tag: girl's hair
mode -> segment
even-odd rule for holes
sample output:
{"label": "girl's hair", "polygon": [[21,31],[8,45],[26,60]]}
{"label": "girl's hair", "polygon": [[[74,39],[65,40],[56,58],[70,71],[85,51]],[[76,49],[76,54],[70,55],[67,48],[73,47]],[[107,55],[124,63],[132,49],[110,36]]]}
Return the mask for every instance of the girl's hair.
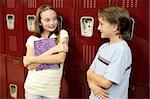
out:
{"label": "girl's hair", "polygon": [[[41,24],[41,12],[43,12],[47,10],[52,10],[56,12],[56,11],[51,7],[53,6],[47,5],[41,5],[37,10],[36,14],[35,25],[35,29],[34,33],[35,31],[34,35],[38,37],[41,37],[41,35],[44,30],[42,25]],[[58,23],[57,27],[55,31],[52,32],[56,34],[55,35],[59,36],[59,33],[62,28],[61,24],[62,26],[61,21],[61,17],[56,13],[57,15],[57,19]],[[50,35],[53,33],[50,33],[49,38],[50,36]]]}
{"label": "girl's hair", "polygon": [[118,35],[122,35],[123,39],[129,40],[130,38],[130,34],[131,30],[130,32],[132,26],[131,25],[131,21],[130,19],[128,10],[122,7],[123,8],[116,6],[110,6],[110,7],[102,9],[99,9],[98,14],[99,14],[99,18],[100,17],[107,21],[111,24],[117,24],[118,26],[119,33],[116,34]]}

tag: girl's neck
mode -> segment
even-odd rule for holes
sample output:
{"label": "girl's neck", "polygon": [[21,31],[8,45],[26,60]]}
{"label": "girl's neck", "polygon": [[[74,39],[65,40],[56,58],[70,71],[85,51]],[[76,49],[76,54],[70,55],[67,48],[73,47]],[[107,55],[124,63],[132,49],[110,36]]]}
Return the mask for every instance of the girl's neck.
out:
{"label": "girl's neck", "polygon": [[49,38],[48,37],[50,34],[50,32],[43,32],[41,35],[41,37],[45,38]]}

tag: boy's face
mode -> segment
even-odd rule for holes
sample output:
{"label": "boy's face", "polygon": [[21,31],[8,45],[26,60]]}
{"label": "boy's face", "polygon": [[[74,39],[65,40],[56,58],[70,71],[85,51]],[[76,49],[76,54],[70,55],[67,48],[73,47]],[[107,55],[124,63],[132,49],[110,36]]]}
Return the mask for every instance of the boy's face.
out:
{"label": "boy's face", "polygon": [[106,19],[99,16],[98,17],[99,25],[98,26],[98,30],[99,30],[101,34],[101,38],[110,38],[115,35],[114,30],[114,25],[110,24]]}

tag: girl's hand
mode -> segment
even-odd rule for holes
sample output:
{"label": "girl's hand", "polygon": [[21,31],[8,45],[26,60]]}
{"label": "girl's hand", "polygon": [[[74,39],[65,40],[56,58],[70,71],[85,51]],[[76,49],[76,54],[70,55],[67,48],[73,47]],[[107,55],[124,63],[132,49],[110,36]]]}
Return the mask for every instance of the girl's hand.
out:
{"label": "girl's hand", "polygon": [[56,45],[56,48],[57,52],[68,52],[69,47],[68,46],[67,44],[59,43]]}
{"label": "girl's hand", "polygon": [[24,67],[28,67],[26,66],[29,65],[31,63],[29,57],[27,56],[23,56],[23,61]]}

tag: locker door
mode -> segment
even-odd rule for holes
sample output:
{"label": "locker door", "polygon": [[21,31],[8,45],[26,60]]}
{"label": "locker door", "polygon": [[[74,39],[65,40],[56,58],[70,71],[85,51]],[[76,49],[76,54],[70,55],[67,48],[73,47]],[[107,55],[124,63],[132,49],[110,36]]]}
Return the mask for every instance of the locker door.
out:
{"label": "locker door", "polygon": [[74,63],[74,58],[76,57],[74,57],[76,53],[74,53],[74,48],[75,50],[74,46],[75,40],[75,20],[76,22],[75,17],[75,8],[76,4],[75,1],[77,0],[47,0],[47,4],[48,4],[52,5],[55,10],[56,8],[56,10],[60,16],[62,16],[63,21],[62,22],[63,26],[64,26],[63,28],[67,30],[69,33],[69,53],[68,51],[67,56],[64,66],[64,73],[62,81],[61,98],[74,98],[74,86],[75,88],[74,84],[73,79],[69,80],[71,79],[69,78],[74,78],[74,73],[70,73],[69,71],[70,71],[74,68],[75,64]]}
{"label": "locker door", "polygon": [[149,15],[149,2],[146,0],[111,0],[112,2],[110,3],[115,4],[116,4],[124,7],[128,9],[131,17],[133,17],[135,20],[135,28],[133,37],[131,41],[130,42],[131,49],[133,54],[132,73],[131,77],[129,94],[130,94],[129,98],[149,98],[149,62],[149,54],[148,56],[149,50]]}
{"label": "locker door", "polygon": [[24,79],[25,81],[24,74],[24,68],[22,63],[22,59],[20,58],[18,58],[10,56],[6,58],[7,74],[7,85],[8,91],[7,89],[8,98],[11,99],[24,99]]}
{"label": "locker door", "polygon": [[5,61],[6,55],[5,57],[4,43],[4,39],[3,24],[3,4],[2,0],[0,2],[0,99],[6,99],[7,98],[7,94],[6,79],[6,68]]}
{"label": "locker door", "polygon": [[9,99],[17,98],[19,99],[23,99],[24,97],[23,82],[24,84],[24,68],[22,64],[23,46],[23,27],[22,6],[22,0],[4,0],[4,25],[5,41],[6,61],[6,65],[7,85],[7,94]]}
{"label": "locker door", "polygon": [[109,5],[109,1],[107,0],[77,0],[76,3],[77,3],[75,15],[76,15],[75,20],[76,20],[75,23],[75,60],[74,69],[76,73],[76,77],[74,79],[76,78],[75,83],[75,89],[74,94],[75,92],[75,98],[88,98],[89,94],[89,89],[87,85],[86,76],[86,72],[94,58],[97,51],[97,50],[102,42],[101,40],[99,31],[97,30],[98,24],[97,16],[98,10],[101,7],[105,7]]}
{"label": "locker door", "polygon": [[23,38],[22,23],[23,22],[22,17],[22,10],[21,12],[22,8],[21,9],[22,5],[22,1],[21,0],[17,1],[19,0],[5,0],[4,3],[4,22],[3,26],[4,25],[5,41],[6,49],[5,47],[6,53],[7,54],[12,56],[16,56],[18,57],[22,56],[23,52]]}
{"label": "locker door", "polygon": [[[85,71],[88,68],[92,61],[95,56],[96,52],[97,52],[97,48],[99,47],[101,40],[99,31],[97,30],[98,24],[97,16],[98,10],[100,7],[104,7],[108,6],[108,1],[106,0],[78,0],[77,5],[76,15],[76,20],[77,20],[75,24],[76,24],[75,30],[76,38],[75,36],[76,40],[75,38],[76,52],[79,54],[76,54],[76,62],[78,67],[75,67]],[[87,32],[90,31],[92,32]]]}
{"label": "locker door", "polygon": [[26,50],[25,45],[26,41],[29,36],[33,34],[34,30],[34,23],[36,11],[39,6],[46,3],[46,0],[23,0],[23,7],[21,8],[23,8],[22,12],[23,10],[23,28],[24,38],[23,36],[24,40],[24,45],[23,43],[24,49],[24,56],[25,54],[25,48]]}

